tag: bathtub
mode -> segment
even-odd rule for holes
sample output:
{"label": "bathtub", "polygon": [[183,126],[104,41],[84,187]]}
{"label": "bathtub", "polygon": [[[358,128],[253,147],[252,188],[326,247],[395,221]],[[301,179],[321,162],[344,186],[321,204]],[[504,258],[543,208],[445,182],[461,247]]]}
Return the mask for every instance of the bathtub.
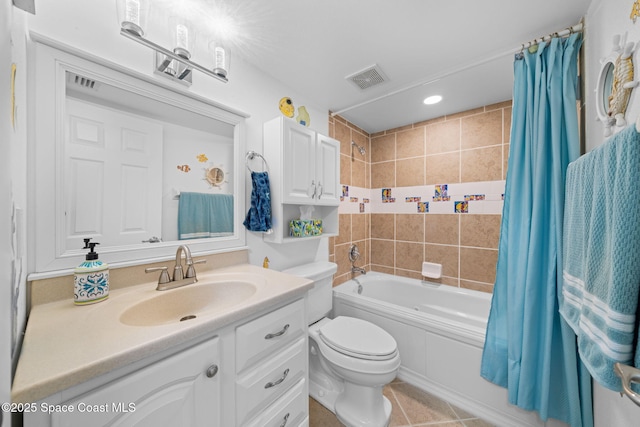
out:
{"label": "bathtub", "polygon": [[[419,388],[446,400],[498,426],[546,426],[535,413],[522,410],[509,404],[506,390],[479,377],[480,364],[491,300],[491,294],[375,272],[371,272],[335,287],[333,291],[333,316],[350,316],[367,320],[381,327],[391,334],[397,342],[402,362],[398,378]],[[546,423],[548,426],[565,424]]]}

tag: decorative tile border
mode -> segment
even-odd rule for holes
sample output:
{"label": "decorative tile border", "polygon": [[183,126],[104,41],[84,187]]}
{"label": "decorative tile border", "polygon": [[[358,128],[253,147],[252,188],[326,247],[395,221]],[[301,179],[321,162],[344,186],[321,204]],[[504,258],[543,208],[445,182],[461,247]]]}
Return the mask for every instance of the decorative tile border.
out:
{"label": "decorative tile border", "polygon": [[501,215],[504,197],[505,181],[491,181],[464,183],[442,184],[419,186],[369,189],[351,186],[343,186],[343,196],[339,208],[339,213],[405,213],[450,214],[454,213],[467,214],[492,214]]}

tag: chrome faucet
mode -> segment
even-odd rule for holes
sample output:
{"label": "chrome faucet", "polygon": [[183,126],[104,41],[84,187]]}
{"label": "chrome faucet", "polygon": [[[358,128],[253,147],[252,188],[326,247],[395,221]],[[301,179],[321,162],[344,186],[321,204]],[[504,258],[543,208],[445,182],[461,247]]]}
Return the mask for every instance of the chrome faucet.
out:
{"label": "chrome faucet", "polygon": [[[176,253],[175,264],[173,272],[173,278],[170,277],[167,271],[168,269],[166,266],[145,268],[145,272],[161,271],[156,290],[160,291],[172,289],[197,282],[196,271],[194,265],[197,264],[206,262],[206,260],[201,260],[193,261],[190,249],[185,245],[180,245],[177,249]],[[182,262],[182,256],[183,252],[185,256],[186,273],[184,273]]]}
{"label": "chrome faucet", "polygon": [[352,265],[351,272],[353,273],[357,273],[366,274],[366,270],[364,268],[355,266],[355,262],[360,258],[360,254],[357,245],[353,244],[352,244],[350,248],[349,255],[349,260],[351,261]]}
{"label": "chrome faucet", "polygon": [[366,274],[366,270],[364,268],[360,267],[352,266],[351,271],[353,273],[359,273],[357,272],[364,274],[362,275]]}
{"label": "chrome faucet", "polygon": [[[190,250],[187,245],[180,245],[177,249],[176,253],[174,270],[173,273],[173,281],[183,280],[185,277],[183,270],[182,263],[182,257],[183,251],[185,256],[185,262],[187,266],[187,270],[188,274],[191,270],[192,277],[195,277],[195,269],[189,269],[189,267],[192,267],[193,262]],[[189,277],[189,275],[186,276]]]}

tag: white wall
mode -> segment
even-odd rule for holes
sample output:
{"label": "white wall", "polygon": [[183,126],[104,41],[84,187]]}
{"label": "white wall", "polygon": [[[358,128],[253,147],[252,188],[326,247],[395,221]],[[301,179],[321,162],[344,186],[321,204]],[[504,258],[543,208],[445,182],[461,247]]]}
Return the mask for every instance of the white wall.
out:
{"label": "white wall", "polygon": [[[116,15],[116,1],[52,0],[37,3],[37,15],[29,17],[28,25],[30,30],[156,78],[152,72],[152,51],[120,35]],[[262,71],[251,66],[237,57],[232,56],[229,83],[225,84],[204,75],[196,71],[193,77],[194,82],[190,89],[185,89],[247,113],[251,116],[246,122],[247,126],[246,139],[247,149],[262,152],[262,123],[279,115],[278,100],[284,96],[291,96],[296,107],[305,105],[311,116],[311,127],[322,133],[328,133],[328,106],[315,104],[300,93],[294,93],[286,84],[267,77]],[[261,265],[263,258],[268,255],[273,269],[283,269],[298,263],[328,258],[327,238],[312,242],[301,242],[294,245],[274,245],[263,243],[261,236],[248,232],[247,242],[250,248],[250,263]],[[207,45],[197,46],[192,58],[196,62],[207,63]],[[163,28],[150,22],[148,34],[160,32]],[[248,208],[251,183],[248,177],[246,188],[246,202]]]}
{"label": "white wall", "polygon": [[[611,54],[613,46],[612,39],[615,34],[627,35],[627,40],[636,43],[640,42],[640,17],[635,24],[631,21],[630,16],[633,2],[625,0],[593,0],[587,13],[585,35],[585,51],[586,73],[585,85],[586,99],[586,146],[589,151],[604,142],[603,132],[604,128],[601,122],[597,121],[595,91],[598,77],[600,73],[600,61]],[[634,89],[630,99],[627,114],[628,123],[634,122],[640,113],[640,93]],[[635,78],[638,79],[640,67],[640,48],[634,52],[633,59],[635,67]]]}
{"label": "white wall", "polygon": [[[11,346],[5,344],[11,342],[11,282],[10,269],[12,256],[10,242],[11,218],[11,203],[0,203],[0,299],[2,305],[0,309],[0,367],[0,402],[10,402],[11,368]],[[10,148],[13,141],[10,118],[10,105],[7,101],[10,97],[10,81],[6,77],[10,75],[12,56],[3,55],[0,59],[0,74],[3,78],[0,82],[0,97],[3,101],[0,105],[0,144],[2,144],[2,155],[0,155],[0,198],[7,201],[11,200],[10,178],[10,156],[5,155]],[[12,9],[10,0],[5,0],[0,3],[0,52],[11,52]],[[7,413],[0,413],[2,419],[0,425],[5,426],[10,425]]]}
{"label": "white wall", "polygon": [[[606,57],[612,52],[612,35],[627,33],[627,41],[640,42],[640,19],[634,24],[629,17],[633,2],[626,0],[593,0],[588,12],[586,20],[585,41],[586,78],[585,82],[586,90],[586,146],[588,151],[602,144],[604,140],[602,123],[596,121],[595,96],[595,89],[600,70],[600,59]],[[635,405],[627,398],[621,398],[619,394],[608,390],[594,382],[594,421],[596,427],[619,426],[629,426],[638,425],[640,416],[640,408]],[[640,113],[640,95],[636,89],[632,94],[627,112],[628,122],[634,122]],[[635,75],[638,80],[640,62],[640,49],[634,53]]]}
{"label": "white wall", "polygon": [[[18,222],[25,223],[16,217],[24,219],[26,195],[26,174],[23,161],[26,157],[27,102],[26,87],[26,51],[24,37],[24,30],[26,23],[26,13],[13,7],[11,0],[3,0],[0,5],[0,52],[7,53],[0,60],[1,77],[0,84],[0,140],[1,147],[0,164],[0,242],[0,401],[9,402],[12,368],[17,361],[17,350],[26,321],[26,289],[25,282],[26,272],[25,265],[26,259],[23,244],[26,231]],[[11,65],[16,64],[14,121],[11,118]],[[5,427],[11,424],[6,412],[1,426]]]}

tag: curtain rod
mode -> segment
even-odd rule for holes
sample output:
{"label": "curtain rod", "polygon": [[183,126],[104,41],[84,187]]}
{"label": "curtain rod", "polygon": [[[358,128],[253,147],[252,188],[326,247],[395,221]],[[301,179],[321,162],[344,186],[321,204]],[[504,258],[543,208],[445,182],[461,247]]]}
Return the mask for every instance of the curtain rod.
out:
{"label": "curtain rod", "polygon": [[335,112],[331,112],[330,115],[332,117],[351,110],[380,100],[405,91],[421,86],[431,84],[451,75],[479,66],[505,56],[520,52],[529,47],[549,40],[554,37],[563,37],[583,30],[583,22],[577,24],[560,31],[541,37],[525,43],[518,47],[489,57],[461,67],[451,69],[434,76],[428,80],[412,84],[360,103],[347,107]]}
{"label": "curtain rod", "polygon": [[520,48],[520,51],[543,42],[548,41],[555,37],[565,37],[577,32],[581,32],[583,28],[583,23],[581,22],[573,26],[565,29],[533,40],[522,44]]}

